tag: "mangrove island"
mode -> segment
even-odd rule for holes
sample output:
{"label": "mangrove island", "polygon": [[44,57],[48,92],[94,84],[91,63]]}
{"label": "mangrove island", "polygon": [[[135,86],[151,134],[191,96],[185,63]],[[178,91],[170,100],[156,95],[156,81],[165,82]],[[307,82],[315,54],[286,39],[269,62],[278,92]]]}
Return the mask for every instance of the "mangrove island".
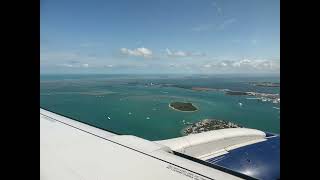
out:
{"label": "mangrove island", "polygon": [[188,102],[173,102],[169,104],[169,107],[175,110],[186,112],[193,112],[198,110],[197,107],[195,107],[192,103]]}

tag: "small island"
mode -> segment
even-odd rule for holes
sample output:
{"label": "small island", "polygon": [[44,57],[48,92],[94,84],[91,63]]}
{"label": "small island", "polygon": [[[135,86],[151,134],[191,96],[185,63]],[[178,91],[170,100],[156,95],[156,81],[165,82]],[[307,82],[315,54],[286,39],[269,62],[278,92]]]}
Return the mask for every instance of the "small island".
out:
{"label": "small island", "polygon": [[203,87],[192,87],[191,90],[198,91],[206,91],[215,90],[215,89]]}
{"label": "small island", "polygon": [[193,112],[198,110],[197,107],[195,107],[192,103],[188,102],[173,102],[169,104],[169,107],[175,110],[186,112]]}
{"label": "small island", "polygon": [[224,94],[229,95],[250,95],[246,92],[236,91],[231,91],[229,90],[224,92],[226,93]]}
{"label": "small island", "polygon": [[222,120],[212,119],[205,119],[198,122],[194,123],[193,123],[189,126],[183,129],[182,132],[183,135],[195,134],[208,131],[221,129],[230,128],[236,128],[243,127],[239,125],[234,123]]}

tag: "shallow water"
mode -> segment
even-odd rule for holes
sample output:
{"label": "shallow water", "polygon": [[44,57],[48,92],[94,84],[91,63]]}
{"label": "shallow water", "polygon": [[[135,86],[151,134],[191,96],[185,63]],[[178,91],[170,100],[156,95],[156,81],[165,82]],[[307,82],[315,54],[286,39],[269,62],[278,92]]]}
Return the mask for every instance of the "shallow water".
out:
{"label": "shallow water", "polygon": [[[271,93],[280,93],[280,88],[260,87],[252,86],[248,82],[257,81],[264,81],[279,82],[279,77],[200,77],[196,76],[186,77],[149,76],[99,75],[52,75],[48,76],[42,75],[40,86],[40,103],[42,107],[51,111],[56,112],[93,125],[122,134],[131,134],[151,140],[157,140],[182,136],[181,131],[186,125],[183,124],[183,119],[187,122],[195,122],[203,119],[210,118],[220,119],[234,122],[248,128],[256,128],[262,130],[276,133],[280,133],[280,110],[275,108],[279,106],[269,102],[261,102],[255,99],[245,99],[249,96],[232,96],[226,95],[222,92],[214,91],[203,92],[174,87],[165,87],[158,85],[150,86],[150,83],[157,84],[174,84],[179,85],[228,89],[240,91],[253,91]],[[168,104],[174,101],[192,102],[199,110],[195,112],[182,112],[176,111],[168,107]],[[242,106],[238,105],[241,101]]]}

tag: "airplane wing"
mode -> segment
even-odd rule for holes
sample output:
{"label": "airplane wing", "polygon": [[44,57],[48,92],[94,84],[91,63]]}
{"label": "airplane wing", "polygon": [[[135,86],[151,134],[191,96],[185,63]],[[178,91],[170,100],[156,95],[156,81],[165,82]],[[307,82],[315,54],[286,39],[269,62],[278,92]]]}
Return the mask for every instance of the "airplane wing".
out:
{"label": "airplane wing", "polygon": [[[252,131],[245,137],[241,135],[242,131],[240,130],[237,137],[231,136],[229,131],[228,139],[220,133],[220,136],[215,135],[212,140],[212,134],[205,134],[201,139],[200,135],[182,137],[161,141],[150,141],[131,135],[120,135],[88,125],[64,116],[56,114],[40,108],[40,179],[45,180],[76,180],[103,180],[110,179],[114,180],[131,179],[146,179],[161,180],[165,179],[186,180],[195,179],[193,180],[244,179],[254,179],[254,177],[238,172],[215,163],[215,159],[227,154],[232,154],[231,151],[237,149],[264,141],[265,137],[260,131]],[[216,141],[216,149],[209,148],[215,144]],[[227,152],[221,152],[222,148]],[[225,140],[223,143],[220,138]]]}

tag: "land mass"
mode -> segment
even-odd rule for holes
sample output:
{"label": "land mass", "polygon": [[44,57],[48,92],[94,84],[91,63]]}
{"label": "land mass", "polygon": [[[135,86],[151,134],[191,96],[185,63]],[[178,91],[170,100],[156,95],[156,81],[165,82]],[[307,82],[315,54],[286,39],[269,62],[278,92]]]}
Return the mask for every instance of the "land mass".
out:
{"label": "land mass", "polygon": [[234,91],[229,90],[224,92],[226,93],[224,94],[229,95],[249,95],[249,93],[248,92]]}
{"label": "land mass", "polygon": [[186,135],[199,133],[208,131],[213,130],[223,129],[228,128],[236,128],[243,127],[239,125],[234,123],[222,120],[212,119],[205,119],[198,122],[194,123],[193,123],[189,126],[185,128],[182,130],[182,134]]}
{"label": "land mass", "polygon": [[195,107],[192,103],[188,102],[173,102],[169,104],[169,107],[174,108],[172,109],[186,112],[193,112],[198,110],[197,107]]}
{"label": "land mass", "polygon": [[266,82],[252,82],[254,83],[250,83],[255,86],[270,87],[280,87],[280,83]]}
{"label": "land mass", "polygon": [[[261,93],[257,92],[249,92],[239,91],[235,91],[228,89],[224,89],[205,87],[199,87],[183,85],[171,84],[159,84],[160,86],[165,87],[173,87],[185,89],[202,92],[211,91],[218,91],[222,92],[226,95],[237,96],[253,96],[260,101],[265,102],[269,101],[275,104],[280,104],[280,95],[278,94]],[[264,82],[253,82],[249,84],[256,86],[273,87],[280,87],[280,83]]]}

